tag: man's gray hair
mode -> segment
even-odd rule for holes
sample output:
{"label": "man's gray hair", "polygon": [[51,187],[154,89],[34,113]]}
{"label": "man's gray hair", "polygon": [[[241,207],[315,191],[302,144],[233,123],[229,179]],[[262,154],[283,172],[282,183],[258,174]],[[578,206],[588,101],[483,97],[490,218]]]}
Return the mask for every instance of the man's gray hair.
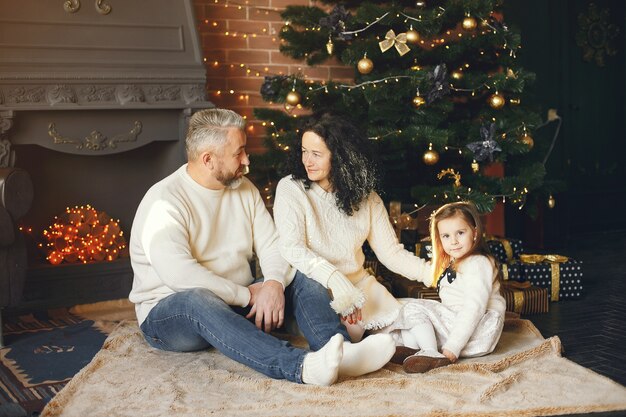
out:
{"label": "man's gray hair", "polygon": [[197,159],[201,153],[209,149],[216,150],[220,149],[226,142],[228,129],[235,128],[243,130],[245,126],[245,121],[243,117],[231,110],[214,108],[216,109],[207,109],[196,112],[190,119],[186,139],[186,152],[189,161]]}

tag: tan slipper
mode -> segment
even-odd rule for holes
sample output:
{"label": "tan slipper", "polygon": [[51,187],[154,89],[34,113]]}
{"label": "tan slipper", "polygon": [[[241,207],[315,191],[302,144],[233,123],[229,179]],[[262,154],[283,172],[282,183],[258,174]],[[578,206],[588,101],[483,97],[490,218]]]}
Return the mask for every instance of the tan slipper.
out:
{"label": "tan slipper", "polygon": [[394,354],[390,360],[390,362],[395,364],[402,365],[405,359],[413,355],[419,350],[403,346],[396,346],[396,350]]}
{"label": "tan slipper", "polygon": [[403,370],[408,373],[424,373],[436,368],[446,366],[451,364],[451,362],[448,358],[444,357],[438,357],[420,356],[414,355],[406,358],[403,362]]}

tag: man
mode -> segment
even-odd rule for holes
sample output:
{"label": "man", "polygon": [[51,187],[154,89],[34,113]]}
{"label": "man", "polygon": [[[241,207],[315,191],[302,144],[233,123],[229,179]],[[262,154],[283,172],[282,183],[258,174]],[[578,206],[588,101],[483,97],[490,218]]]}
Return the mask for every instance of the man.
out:
{"label": "man", "polygon": [[[346,330],[330,307],[328,293],[319,283],[293,270],[279,254],[275,227],[257,188],[244,176],[249,164],[243,118],[229,109],[207,109],[192,115],[186,139],[188,163],[149,189],[139,206],[131,230],[130,253],[135,278],[129,298],[135,304],[138,321],[147,342],[155,348],[173,351],[195,351],[213,346],[225,355],[273,378],[325,386],[333,384],[339,375],[356,376],[379,369],[390,359],[396,349],[391,336],[383,334],[370,336],[360,343],[351,344]],[[291,307],[300,328],[309,343],[311,351],[295,348],[269,334],[283,324],[285,304]],[[264,278],[263,282],[254,282],[249,264],[254,252],[258,256]]]}

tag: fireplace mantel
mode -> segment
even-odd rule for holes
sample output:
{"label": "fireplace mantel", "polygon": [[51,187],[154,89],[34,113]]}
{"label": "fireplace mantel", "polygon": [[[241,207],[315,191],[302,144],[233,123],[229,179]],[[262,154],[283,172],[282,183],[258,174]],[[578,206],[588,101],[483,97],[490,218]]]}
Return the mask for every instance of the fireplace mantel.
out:
{"label": "fireplace mantel", "polygon": [[206,78],[191,0],[79,0],[55,1],[25,0],[0,0],[0,57],[0,166],[11,166],[15,163],[11,149],[12,145],[35,144],[63,152],[87,155],[100,155],[130,150],[154,141],[179,139],[187,117],[195,109],[213,106],[206,100],[205,87]]}

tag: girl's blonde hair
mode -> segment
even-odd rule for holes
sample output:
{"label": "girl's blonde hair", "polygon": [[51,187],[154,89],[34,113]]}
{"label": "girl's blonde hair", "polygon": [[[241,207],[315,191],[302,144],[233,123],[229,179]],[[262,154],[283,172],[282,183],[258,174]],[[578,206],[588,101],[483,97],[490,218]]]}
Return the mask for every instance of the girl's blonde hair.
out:
{"label": "girl's blonde hair", "polygon": [[[450,256],[444,251],[439,234],[438,227],[438,223],[443,220],[454,217],[460,217],[474,229],[475,237],[471,248],[464,257],[476,254],[481,254],[488,257],[494,264],[495,268],[499,271],[499,266],[496,260],[491,254],[484,237],[484,228],[477,209],[475,205],[471,202],[454,202],[442,206],[433,213],[430,218],[430,234],[432,246],[433,286],[435,286],[439,277],[450,264]],[[499,281],[501,275],[499,272],[497,278]]]}

